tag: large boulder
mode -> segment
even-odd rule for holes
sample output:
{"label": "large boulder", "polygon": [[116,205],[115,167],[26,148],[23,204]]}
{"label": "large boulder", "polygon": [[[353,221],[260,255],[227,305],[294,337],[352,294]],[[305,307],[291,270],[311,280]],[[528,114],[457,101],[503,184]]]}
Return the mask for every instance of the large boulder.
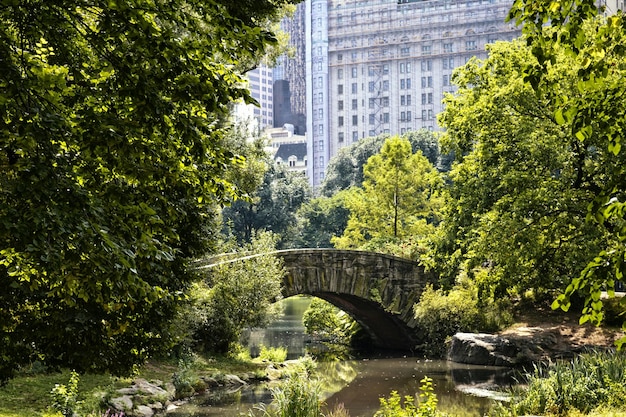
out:
{"label": "large boulder", "polygon": [[448,359],[454,362],[479,365],[494,366],[522,366],[538,362],[546,358],[551,350],[556,344],[556,335],[550,334],[529,332],[531,333],[523,335],[498,335],[479,333],[457,333],[452,339],[448,353]]}

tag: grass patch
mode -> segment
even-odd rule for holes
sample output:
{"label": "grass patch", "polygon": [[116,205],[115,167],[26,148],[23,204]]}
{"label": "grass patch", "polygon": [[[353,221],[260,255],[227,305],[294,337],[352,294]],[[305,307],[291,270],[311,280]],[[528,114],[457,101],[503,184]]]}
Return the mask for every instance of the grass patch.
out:
{"label": "grass patch", "polygon": [[[7,385],[0,387],[0,417],[28,417],[59,416],[50,409],[53,401],[51,391],[56,384],[67,384],[70,378],[70,370],[63,370],[59,372],[30,374],[22,374],[9,381]],[[78,401],[84,401],[86,407],[94,409],[86,412],[94,411],[99,404],[99,400],[104,393],[112,392],[120,388],[128,387],[135,378],[143,378],[147,380],[158,380],[171,383],[173,374],[178,371],[178,366],[169,361],[152,361],[139,368],[137,374],[131,377],[121,378],[105,375],[86,374],[81,376],[78,387],[79,393]],[[204,375],[254,373],[259,374],[265,371],[266,364],[257,363],[225,357],[221,358],[213,358],[198,356],[190,363],[190,367],[198,374]]]}

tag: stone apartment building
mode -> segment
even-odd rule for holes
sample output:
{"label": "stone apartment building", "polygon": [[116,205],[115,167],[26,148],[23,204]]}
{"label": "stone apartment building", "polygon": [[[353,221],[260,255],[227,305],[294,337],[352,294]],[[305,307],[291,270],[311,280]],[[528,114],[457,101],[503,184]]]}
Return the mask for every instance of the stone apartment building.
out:
{"label": "stone apartment building", "polygon": [[445,93],[455,91],[450,81],[453,70],[474,56],[486,58],[485,45],[500,40],[512,40],[522,33],[513,22],[504,22],[511,4],[509,0],[309,0],[306,3],[306,73],[308,177],[314,188],[323,181],[327,163],[341,148],[366,137],[384,133],[399,134],[423,128],[437,130],[436,116],[442,109],[441,101]]}

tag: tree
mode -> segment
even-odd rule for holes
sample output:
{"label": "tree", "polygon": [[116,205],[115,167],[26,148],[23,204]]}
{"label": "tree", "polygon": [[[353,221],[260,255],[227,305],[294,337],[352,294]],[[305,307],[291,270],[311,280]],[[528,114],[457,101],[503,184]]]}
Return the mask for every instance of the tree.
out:
{"label": "tree", "polygon": [[331,239],[337,248],[363,248],[368,241],[374,241],[378,245],[385,246],[385,242],[400,242],[425,236],[433,230],[436,219],[437,204],[437,196],[442,183],[440,175],[420,151],[412,153],[410,141],[396,136],[386,140],[379,154],[372,156],[364,167],[364,177],[363,188],[353,187],[351,194],[346,197],[346,205],[350,212],[347,226],[342,236]]}
{"label": "tree", "polygon": [[236,202],[223,210],[224,223],[227,233],[232,233],[239,243],[249,242],[254,231],[269,230],[280,236],[278,248],[293,247],[292,241],[297,238],[295,230],[297,226],[296,213],[300,206],[310,199],[311,191],[306,177],[300,173],[290,171],[283,165],[277,165],[268,161],[268,168],[264,175],[262,184],[255,190],[250,199]]}
{"label": "tree", "polygon": [[250,327],[260,327],[266,325],[273,313],[272,304],[281,298],[280,286],[285,273],[282,260],[268,253],[274,251],[278,240],[276,235],[269,232],[261,232],[252,236],[251,242],[239,247],[233,247],[234,251],[242,254],[267,254],[241,261],[227,262],[210,268],[202,269],[204,278],[201,282],[195,283],[191,290],[188,307],[179,320],[180,326],[190,332],[189,336],[192,347],[208,352],[221,354],[228,353],[239,340],[243,329]]}
{"label": "tree", "polygon": [[225,148],[223,139],[229,128],[223,121],[233,100],[252,101],[240,75],[276,44],[274,33],[266,29],[287,1],[252,0],[244,4],[220,1],[174,0],[55,1],[36,0],[27,2],[5,2],[0,10],[0,114],[0,220],[0,380],[7,379],[17,367],[38,359],[50,365],[65,365],[78,370],[125,372],[171,341],[168,322],[193,276],[186,271],[187,260],[214,246],[214,207],[230,202],[238,193],[236,185],[228,181],[227,170],[243,160]]}
{"label": "tree", "polygon": [[[346,190],[353,186],[361,186],[364,180],[363,167],[371,156],[379,153],[385,141],[390,135],[383,134],[378,136],[365,138],[347,147],[341,148],[335,156],[331,159],[327,168],[325,178],[320,188],[320,194],[324,196],[331,196],[341,190]],[[450,158],[440,154],[439,143],[438,139],[433,132],[423,129],[409,132],[401,136],[409,140],[414,153],[420,150],[430,163],[437,167],[442,171],[447,171],[451,162]]]}
{"label": "tree", "polygon": [[[481,284],[483,290],[495,291],[497,298],[509,294],[522,295],[531,288],[537,296],[561,287],[590,260],[589,253],[598,249],[606,234],[585,222],[587,205],[592,201],[598,178],[604,175],[614,157],[597,149],[597,144],[580,145],[579,140],[568,138],[566,131],[552,118],[553,110],[545,96],[534,92],[522,76],[525,65],[533,60],[530,49],[521,41],[490,45],[488,59],[482,62],[472,61],[455,73],[455,81],[459,86],[458,93],[445,99],[446,108],[439,120],[447,131],[441,142],[455,153],[457,160],[451,171],[447,196],[434,265],[439,268],[447,283],[453,283],[460,268],[470,273],[475,269],[488,264],[488,274]],[[576,62],[563,54],[548,76],[558,78],[563,94],[576,88]]]}
{"label": "tree", "polygon": [[[546,95],[553,107],[555,121],[566,130],[571,138],[579,141],[582,147],[600,141],[600,148],[613,154],[616,158],[607,170],[606,176],[600,179],[593,203],[589,205],[588,220],[611,234],[613,238],[606,240],[604,246],[578,277],[574,278],[562,296],[558,298],[553,307],[569,309],[571,296],[577,291],[586,297],[581,321],[592,321],[598,324],[602,319],[602,303],[599,295],[604,287],[611,296],[616,281],[624,281],[626,249],[625,195],[626,183],[621,145],[626,122],[624,111],[624,95],[626,88],[623,82],[623,67],[624,35],[626,24],[623,13],[619,11],[609,17],[596,19],[599,11],[594,0],[573,0],[565,2],[534,2],[527,0],[516,0],[508,17],[521,24],[536,61],[526,66],[524,75],[536,91]],[[578,82],[575,88],[563,95],[556,79],[542,75],[549,71],[559,53],[566,53],[578,63]],[[619,342],[626,342],[626,337]]]}
{"label": "tree", "polygon": [[300,238],[297,243],[296,247],[315,248],[332,248],[331,239],[336,236],[340,236],[346,227],[349,215],[349,211],[346,207],[345,202],[345,197],[350,193],[347,191],[340,191],[329,197],[322,196],[311,200],[302,205],[297,213],[299,231],[297,234]]}

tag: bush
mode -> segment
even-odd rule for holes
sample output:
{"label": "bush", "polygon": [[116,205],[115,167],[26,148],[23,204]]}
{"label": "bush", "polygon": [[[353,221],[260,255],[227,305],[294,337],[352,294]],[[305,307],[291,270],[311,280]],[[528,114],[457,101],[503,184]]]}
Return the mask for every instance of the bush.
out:
{"label": "bush", "polygon": [[434,290],[432,286],[427,286],[421,296],[419,303],[415,305],[414,310],[416,321],[425,339],[424,351],[430,356],[442,357],[445,353],[446,340],[458,332],[475,331],[481,327],[482,319],[478,306],[476,294],[471,288],[456,287],[447,294],[442,290]]}
{"label": "bush", "polygon": [[[317,381],[311,380],[308,373],[304,372],[300,372],[292,375],[281,387],[272,389],[272,394],[273,400],[270,406],[263,406],[259,407],[263,417],[318,417],[322,416],[321,412],[320,387]],[[251,417],[255,414],[250,413]]]}
{"label": "bush", "polygon": [[284,362],[287,357],[287,348],[283,347],[268,347],[261,345],[259,359],[263,361],[274,362]]}
{"label": "bush", "polygon": [[360,329],[358,323],[347,314],[330,303],[318,298],[313,298],[308,308],[303,315],[303,324],[307,334],[315,334],[327,339],[334,343],[349,344],[352,338]]}
{"label": "bush", "polygon": [[404,397],[404,401],[402,401],[399,395],[395,390],[391,392],[389,399],[380,398],[381,407],[373,417],[445,417],[445,415],[437,410],[438,399],[434,393],[434,388],[431,377],[424,377],[421,381],[419,400],[417,403],[413,396],[408,395]]}
{"label": "bush", "polygon": [[79,375],[73,370],[70,375],[70,379],[67,385],[61,384],[55,384],[55,385],[51,392],[53,402],[51,406],[65,417],[72,417],[80,403],[78,400],[78,393]]}

